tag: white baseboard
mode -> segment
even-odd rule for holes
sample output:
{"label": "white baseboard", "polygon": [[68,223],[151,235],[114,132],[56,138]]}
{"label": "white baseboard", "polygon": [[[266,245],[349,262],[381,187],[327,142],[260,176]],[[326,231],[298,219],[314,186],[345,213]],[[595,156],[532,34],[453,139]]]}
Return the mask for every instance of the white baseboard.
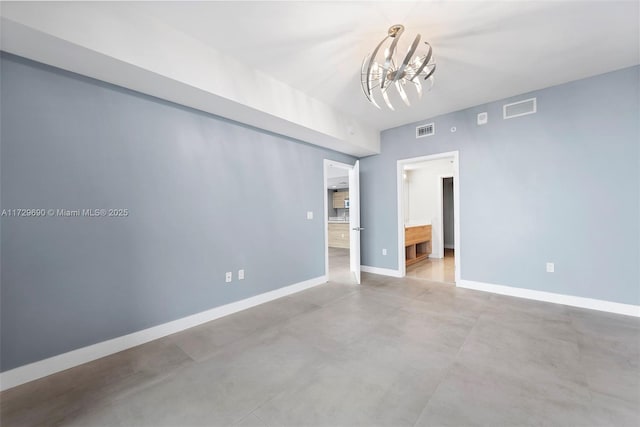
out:
{"label": "white baseboard", "polygon": [[467,280],[460,280],[457,286],[463,288],[478,290],[522,298],[548,302],[570,306],[584,308],[636,317],[640,317],[640,306],[588,298],[553,293],[514,287],[486,283]]}
{"label": "white baseboard", "polygon": [[218,307],[153,327],[75,350],[0,373],[0,391],[4,390],[92,361],[184,330],[270,301],[314,287],[327,282],[327,275],[311,279]]}
{"label": "white baseboard", "polygon": [[395,270],[375,267],[369,266],[361,265],[361,271],[363,272],[375,274],[388,276],[395,277],[399,278],[402,277],[401,273],[399,270]]}

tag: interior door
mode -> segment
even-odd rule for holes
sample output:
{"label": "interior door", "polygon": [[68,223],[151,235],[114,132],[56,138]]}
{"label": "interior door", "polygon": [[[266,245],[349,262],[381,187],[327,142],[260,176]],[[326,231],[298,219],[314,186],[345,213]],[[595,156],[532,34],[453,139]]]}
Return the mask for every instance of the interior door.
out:
{"label": "interior door", "polygon": [[363,229],[360,225],[360,211],[359,188],[359,161],[356,161],[355,165],[349,172],[349,197],[350,241],[350,269],[354,276],[357,284],[361,284],[360,257],[360,233]]}

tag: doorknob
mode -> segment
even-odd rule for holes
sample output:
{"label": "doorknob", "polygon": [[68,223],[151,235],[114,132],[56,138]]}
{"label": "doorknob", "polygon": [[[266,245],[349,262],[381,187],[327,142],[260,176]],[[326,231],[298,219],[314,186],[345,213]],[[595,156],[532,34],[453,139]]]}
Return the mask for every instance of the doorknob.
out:
{"label": "doorknob", "polygon": [[352,229],[356,231],[361,231],[365,229],[362,227],[356,227]]}

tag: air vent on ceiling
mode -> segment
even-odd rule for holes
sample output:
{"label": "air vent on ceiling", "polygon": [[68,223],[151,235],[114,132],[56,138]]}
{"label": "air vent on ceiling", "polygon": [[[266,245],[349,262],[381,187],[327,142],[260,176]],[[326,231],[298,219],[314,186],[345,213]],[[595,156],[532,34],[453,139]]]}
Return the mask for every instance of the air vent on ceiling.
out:
{"label": "air vent on ceiling", "polygon": [[427,124],[416,127],[416,138],[420,138],[428,136],[434,135],[435,131],[434,123],[430,123],[428,124]]}
{"label": "air vent on ceiling", "polygon": [[525,100],[503,105],[503,118],[508,119],[522,116],[536,113],[537,111],[536,98],[531,98]]}

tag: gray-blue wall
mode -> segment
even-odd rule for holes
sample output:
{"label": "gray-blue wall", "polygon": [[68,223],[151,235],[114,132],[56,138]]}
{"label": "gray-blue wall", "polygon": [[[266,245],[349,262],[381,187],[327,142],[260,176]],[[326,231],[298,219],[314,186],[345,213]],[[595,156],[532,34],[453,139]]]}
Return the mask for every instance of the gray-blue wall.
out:
{"label": "gray-blue wall", "polygon": [[[396,163],[400,159],[457,150],[460,154],[461,279],[632,304],[640,304],[640,180],[639,91],[640,67],[636,66],[614,72],[534,92],[384,131],[381,136],[382,154],[365,158],[361,162],[361,191],[362,265],[398,269]],[[502,104],[537,96],[537,114],[502,120]],[[415,139],[415,125],[435,121],[436,133],[432,137]],[[489,112],[489,124],[476,126],[476,113]],[[545,273],[546,261],[555,262],[555,274]],[[388,248],[388,256],[381,256],[381,248]],[[457,132],[450,133],[451,126],[457,126]]]}
{"label": "gray-blue wall", "polygon": [[[323,158],[352,163],[351,157],[257,130],[140,94],[3,53],[1,60],[1,208],[127,208],[131,214],[126,218],[1,218],[1,366],[2,371],[315,277],[324,275]],[[224,272],[234,271],[233,284],[224,284]],[[237,269],[246,270],[246,280],[237,282]],[[306,211],[314,211],[314,220],[306,220]]]}

